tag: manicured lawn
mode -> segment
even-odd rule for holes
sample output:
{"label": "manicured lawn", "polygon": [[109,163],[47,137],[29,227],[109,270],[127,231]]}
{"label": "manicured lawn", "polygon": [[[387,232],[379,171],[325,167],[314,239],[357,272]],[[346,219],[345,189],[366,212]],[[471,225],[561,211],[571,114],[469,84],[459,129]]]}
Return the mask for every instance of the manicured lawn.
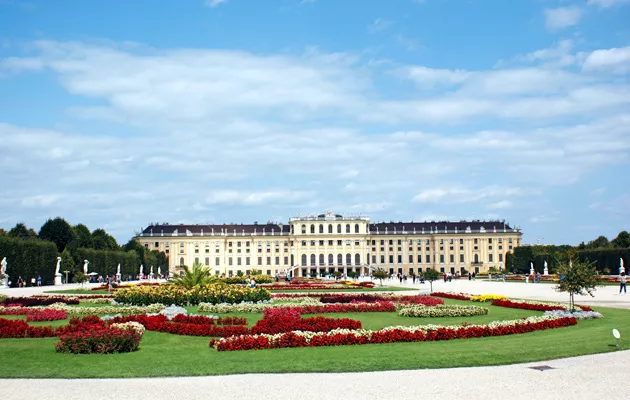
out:
{"label": "manicured lawn", "polygon": [[[623,332],[630,332],[630,310],[598,308],[606,317],[598,320],[581,321],[575,326],[517,335],[436,342],[264,350],[252,351],[218,352],[208,346],[209,338],[182,336],[146,331],[138,352],[112,355],[80,355],[58,354],[53,350],[57,338],[36,339],[0,339],[0,376],[8,378],[61,378],[179,376],[281,372],[330,372],[438,368],[506,364],[541,360],[611,351],[615,350],[611,330],[616,328]],[[394,313],[360,313],[326,314],[327,317],[347,317],[361,320],[365,329],[375,329],[395,325],[439,324],[482,323],[498,320],[512,319],[541,314],[537,312],[481,305],[490,309],[489,314],[484,316],[453,318],[415,318],[401,317]],[[259,313],[253,314],[229,314],[246,317],[250,326],[263,316]],[[39,322],[32,325],[64,325],[66,321]],[[630,348],[630,341],[622,333],[621,348]],[[445,299],[446,304],[481,304]],[[197,307],[186,307],[195,313]]]}

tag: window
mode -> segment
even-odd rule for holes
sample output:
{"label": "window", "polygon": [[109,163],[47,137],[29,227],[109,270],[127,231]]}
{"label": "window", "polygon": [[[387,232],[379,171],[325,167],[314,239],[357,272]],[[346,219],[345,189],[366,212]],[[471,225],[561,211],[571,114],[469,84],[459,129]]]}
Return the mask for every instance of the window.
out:
{"label": "window", "polygon": [[430,251],[430,247],[427,247],[426,246],[425,251],[429,252]]}
{"label": "window", "polygon": [[359,224],[355,224],[355,233],[359,233]]}
{"label": "window", "polygon": [[205,250],[205,254],[206,252],[208,254],[210,251],[211,250],[206,248]]}
{"label": "window", "polygon": [[159,242],[154,242],[154,247],[157,247],[155,248],[159,247]]}
{"label": "window", "polygon": [[320,254],[319,257],[319,264],[317,265],[323,266],[321,265],[325,265],[325,258],[324,254]]}
{"label": "window", "polygon": [[426,245],[430,245],[430,241],[428,238],[426,241]]}
{"label": "window", "polygon": [[417,263],[422,263],[422,255],[418,254],[420,255],[417,255]]}
{"label": "window", "polygon": [[210,263],[210,259],[211,258],[207,257],[205,259],[205,264],[207,267]]}
{"label": "window", "polygon": [[414,240],[410,239],[409,238],[408,243],[410,246],[413,245],[413,241]]}
{"label": "window", "polygon": [[184,264],[184,259],[182,256],[180,259],[180,266],[183,266]]}
{"label": "window", "polygon": [[217,265],[217,267],[220,263],[220,259],[221,258],[217,257],[215,259],[215,265]]}
{"label": "window", "polygon": [[338,246],[342,246],[342,240],[338,240],[337,243]]}
{"label": "window", "polygon": [[340,234],[342,230],[341,225],[342,224],[337,224],[337,233],[338,233]]}
{"label": "window", "polygon": [[324,246],[324,240],[320,240],[319,243],[320,246]]}
{"label": "window", "polygon": [[231,266],[233,265],[233,259],[234,258],[230,257],[228,259],[228,265]]}
{"label": "window", "polygon": [[267,257],[266,262],[267,260],[267,265],[271,265],[271,257]]}
{"label": "window", "polygon": [[194,247],[199,247],[199,243],[198,242],[194,242]]}
{"label": "window", "polygon": [[246,257],[245,260],[245,265],[248,266],[250,265],[250,257]]}
{"label": "window", "polygon": [[307,242],[306,241],[302,241],[301,244],[302,246],[306,246]]}
{"label": "window", "polygon": [[440,263],[444,263],[444,256],[442,253],[440,256]]}
{"label": "window", "polygon": [[259,266],[262,265],[262,257],[258,257],[257,262]]}
{"label": "window", "polygon": [[347,245],[351,245],[351,241],[350,240],[346,240],[345,244]]}
{"label": "window", "polygon": [[478,240],[476,237],[474,240],[474,244],[478,244]]}
{"label": "window", "polygon": [[460,254],[460,263],[464,263],[464,254]]}
{"label": "window", "polygon": [[409,257],[409,263],[413,263],[413,255],[410,254]]}
{"label": "window", "polygon": [[400,265],[402,262],[402,255],[398,255],[397,257],[397,261]]}
{"label": "window", "polygon": [[440,239],[440,244],[444,244],[444,239]]}
{"label": "window", "polygon": [[301,227],[301,232],[302,234],[306,234],[306,225],[303,224]]}
{"label": "window", "polygon": [[271,243],[270,241],[267,241],[266,244],[267,247],[270,247]]}
{"label": "window", "polygon": [[380,263],[383,264],[385,263],[385,257],[386,256],[382,255],[380,257]]}
{"label": "window", "polygon": [[328,227],[328,233],[331,234],[333,233],[333,228],[332,224],[329,224]]}
{"label": "window", "polygon": [[389,245],[393,245],[393,240],[389,240]]}
{"label": "window", "polygon": [[503,254],[499,254],[498,256],[499,258],[499,262],[503,262]]}
{"label": "window", "polygon": [[233,243],[230,241],[229,243],[228,241],[228,246],[231,247],[232,247]]}
{"label": "window", "polygon": [[356,253],[358,254],[355,254],[355,265],[361,265],[361,259],[360,254]]}
{"label": "window", "polygon": [[454,263],[454,255],[452,254],[450,254],[450,262],[451,264]]}
{"label": "window", "polygon": [[374,254],[372,257],[372,264],[376,264],[376,257]]}
{"label": "window", "polygon": [[288,265],[288,258],[286,255],[284,258],[284,265]]}
{"label": "window", "polygon": [[184,242],[180,242],[180,247],[184,247]]}
{"label": "window", "polygon": [[319,227],[319,233],[322,234],[324,233],[324,226],[320,224]]}
{"label": "window", "polygon": [[380,243],[381,246],[385,245],[384,244],[384,240],[381,240]]}
{"label": "window", "polygon": [[513,243],[513,239],[511,238],[509,238],[508,241],[510,244]]}
{"label": "window", "polygon": [[241,247],[241,243],[239,240],[237,243],[237,247]]}
{"label": "window", "polygon": [[329,240],[328,243],[329,246],[333,246],[333,241],[331,240]]}
{"label": "window", "polygon": [[490,252],[492,250],[492,246],[490,244],[489,248]]}
{"label": "window", "polygon": [[310,233],[313,234],[315,233],[315,225],[313,224],[311,224],[310,229]]}
{"label": "window", "polygon": [[237,265],[240,266],[241,264],[241,259],[239,256],[237,259]]}
{"label": "window", "polygon": [[450,244],[453,245],[454,243],[454,239],[450,239]]}
{"label": "window", "polygon": [[489,262],[493,262],[493,254],[489,254]]}
{"label": "window", "polygon": [[310,243],[311,246],[315,246],[315,241],[313,240],[311,240]]}
{"label": "window", "polygon": [[463,245],[464,244],[464,240],[462,239],[459,240],[460,245]]}
{"label": "window", "polygon": [[492,238],[488,238],[488,243],[491,244],[492,244],[492,240],[494,240]]}
{"label": "window", "polygon": [[395,256],[391,255],[389,257],[389,263],[392,264],[394,263],[394,257]]}
{"label": "window", "polygon": [[170,243],[169,242],[165,242],[165,247],[168,248]]}
{"label": "window", "polygon": [[425,258],[427,264],[430,263],[430,255],[427,254]]}
{"label": "window", "polygon": [[280,257],[275,257],[275,265],[279,265],[280,261],[279,263]]}
{"label": "window", "polygon": [[333,254],[329,254],[328,259],[328,265],[330,266],[334,265],[334,258]]}
{"label": "window", "polygon": [[352,258],[351,254],[346,254],[346,265],[352,265]]}
{"label": "window", "polygon": [[343,265],[343,258],[342,254],[338,254],[337,259],[337,263],[339,266]]}
{"label": "window", "polygon": [[199,253],[199,249],[195,249],[194,251],[197,255]]}
{"label": "window", "polygon": [[346,224],[346,233],[350,233],[350,224]]}
{"label": "window", "polygon": [[246,242],[245,244],[247,248],[248,247],[250,246],[250,242]]}

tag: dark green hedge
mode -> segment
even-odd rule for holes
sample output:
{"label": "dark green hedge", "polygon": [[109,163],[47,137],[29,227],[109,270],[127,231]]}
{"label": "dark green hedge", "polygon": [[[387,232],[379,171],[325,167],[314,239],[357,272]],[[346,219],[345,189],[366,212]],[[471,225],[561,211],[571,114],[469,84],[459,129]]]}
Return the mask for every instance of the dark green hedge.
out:
{"label": "dark green hedge", "polygon": [[30,279],[41,275],[44,284],[53,282],[55,269],[57,261],[57,248],[54,243],[45,241],[35,240],[24,240],[17,238],[0,236],[0,260],[5,256],[7,260],[7,273],[13,286],[16,286],[19,275],[30,284]]}
{"label": "dark green hedge", "polygon": [[[119,251],[99,250],[83,248],[77,248],[72,254],[75,261],[75,269],[82,272],[85,258],[89,261],[88,270],[89,273],[94,272],[103,276],[114,275],[117,271],[117,265],[121,263],[121,273],[125,281],[131,275],[136,276],[139,272],[140,263],[138,261],[136,252],[132,251],[125,252]],[[145,272],[147,275],[149,271],[145,265]]]}
{"label": "dark green hedge", "polygon": [[609,268],[611,274],[619,274],[620,258],[623,258],[624,262],[624,266],[627,274],[630,267],[630,249],[616,248],[611,249],[598,249],[577,251],[575,254],[578,259],[582,261],[587,261],[594,262],[597,269],[601,271],[605,268]]}

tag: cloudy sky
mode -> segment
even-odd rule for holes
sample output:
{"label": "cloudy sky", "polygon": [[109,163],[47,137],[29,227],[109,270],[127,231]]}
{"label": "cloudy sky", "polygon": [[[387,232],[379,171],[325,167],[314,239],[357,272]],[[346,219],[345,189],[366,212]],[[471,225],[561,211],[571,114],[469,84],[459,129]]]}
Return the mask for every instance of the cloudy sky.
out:
{"label": "cloudy sky", "polygon": [[72,223],[85,223],[92,229],[104,227],[122,243],[150,222],[202,223],[287,221],[290,216],[326,211],[367,214],[375,221],[503,219],[523,228],[525,243],[579,243],[603,234],[612,237],[630,225],[630,0],[181,0],[92,0],[0,0],[0,227],[8,229],[20,221],[37,229],[49,217],[62,216]]}

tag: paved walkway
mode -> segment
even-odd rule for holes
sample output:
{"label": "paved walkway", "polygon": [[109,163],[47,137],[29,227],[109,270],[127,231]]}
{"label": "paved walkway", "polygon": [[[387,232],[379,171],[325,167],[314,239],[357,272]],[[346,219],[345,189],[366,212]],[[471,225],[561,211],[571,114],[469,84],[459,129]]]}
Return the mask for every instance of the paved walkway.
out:
{"label": "paved walkway", "polygon": [[[630,361],[630,350],[611,353],[507,366],[427,370],[394,371],[355,373],[311,374],[261,374],[201,377],[129,379],[43,380],[0,380],[3,400],[45,399],[50,400],[71,400],[76,399],[111,400],[175,399],[179,400],[216,399],[283,399],[351,400],[380,399],[384,400],[427,399],[449,399],[486,400],[493,399],[528,400],[591,399],[626,398],[625,389],[620,389],[620,382],[627,381],[627,368]],[[528,367],[547,365],[554,369],[542,371],[534,370]]]}

